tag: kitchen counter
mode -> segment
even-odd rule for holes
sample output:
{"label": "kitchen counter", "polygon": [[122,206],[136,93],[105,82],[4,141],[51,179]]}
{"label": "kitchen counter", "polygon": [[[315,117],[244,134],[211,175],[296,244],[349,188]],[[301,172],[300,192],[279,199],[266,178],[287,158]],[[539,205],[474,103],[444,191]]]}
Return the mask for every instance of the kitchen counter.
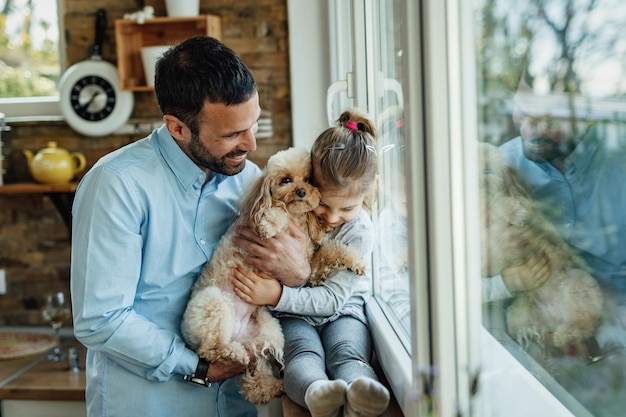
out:
{"label": "kitchen counter", "polygon": [[[0,360],[0,400],[39,400],[62,401],[84,401],[85,383],[85,373],[83,369],[77,372],[69,372],[67,360],[56,362],[46,360],[47,353],[41,355],[11,360]],[[78,352],[79,365],[84,369],[85,357],[85,348],[72,337],[63,337],[62,342],[63,352],[67,353],[69,347],[76,347]]]}
{"label": "kitchen counter", "polygon": [[38,358],[33,356],[23,358],[11,360],[0,360],[0,388],[6,380],[12,377],[12,375],[25,368]]}

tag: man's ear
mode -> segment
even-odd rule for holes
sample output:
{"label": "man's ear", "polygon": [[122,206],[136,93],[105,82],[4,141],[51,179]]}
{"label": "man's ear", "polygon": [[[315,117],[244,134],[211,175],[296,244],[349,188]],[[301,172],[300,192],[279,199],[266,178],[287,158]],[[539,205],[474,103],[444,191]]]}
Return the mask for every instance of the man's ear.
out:
{"label": "man's ear", "polygon": [[186,129],[188,130],[187,126],[179,119],[177,117],[168,114],[163,116],[163,120],[169,132],[173,138],[179,141],[185,141],[185,134],[184,130]]}

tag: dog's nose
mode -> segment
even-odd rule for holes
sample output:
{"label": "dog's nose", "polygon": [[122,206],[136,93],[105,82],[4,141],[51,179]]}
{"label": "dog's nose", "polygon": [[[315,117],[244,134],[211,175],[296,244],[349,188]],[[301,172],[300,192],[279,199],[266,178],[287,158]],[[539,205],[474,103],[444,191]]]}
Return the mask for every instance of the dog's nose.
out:
{"label": "dog's nose", "polygon": [[306,190],[304,188],[300,188],[296,190],[296,193],[298,197],[303,198],[306,196]]}

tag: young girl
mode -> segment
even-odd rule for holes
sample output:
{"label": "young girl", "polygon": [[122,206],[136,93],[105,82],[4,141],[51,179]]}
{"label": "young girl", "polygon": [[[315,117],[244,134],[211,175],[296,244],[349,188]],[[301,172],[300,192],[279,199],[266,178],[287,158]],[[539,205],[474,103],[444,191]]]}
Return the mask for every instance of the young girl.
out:
{"label": "young girl", "polygon": [[373,245],[373,227],[369,216],[363,207],[373,192],[377,171],[377,156],[374,143],[375,131],[373,122],[361,112],[349,109],[339,117],[338,126],[327,129],[317,138],[312,148],[313,183],[321,190],[322,198],[315,212],[323,223],[333,228],[328,238],[339,240],[358,253],[368,265],[366,276],[360,276],[348,270],[337,271],[318,287],[289,287],[268,276],[241,269],[234,271],[232,279],[237,295],[247,302],[259,305],[268,305],[280,320],[285,338],[285,361],[284,384],[287,395],[295,402],[307,408],[313,417],[333,417],[338,415],[343,406],[344,417],[378,417],[388,408],[389,392],[378,380],[369,362],[372,348],[364,307],[370,295],[370,262]]}

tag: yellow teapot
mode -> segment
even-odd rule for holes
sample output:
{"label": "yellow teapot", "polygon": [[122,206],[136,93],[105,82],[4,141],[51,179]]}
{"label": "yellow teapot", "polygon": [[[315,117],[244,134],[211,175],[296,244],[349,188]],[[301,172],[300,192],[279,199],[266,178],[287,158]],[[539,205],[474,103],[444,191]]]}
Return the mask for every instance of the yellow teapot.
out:
{"label": "yellow teapot", "polygon": [[69,183],[74,176],[82,171],[86,165],[86,159],[83,154],[76,152],[69,153],[67,150],[57,147],[57,142],[51,141],[47,143],[47,148],[43,148],[35,155],[29,150],[22,151],[26,157],[31,175],[38,183],[54,184]]}

